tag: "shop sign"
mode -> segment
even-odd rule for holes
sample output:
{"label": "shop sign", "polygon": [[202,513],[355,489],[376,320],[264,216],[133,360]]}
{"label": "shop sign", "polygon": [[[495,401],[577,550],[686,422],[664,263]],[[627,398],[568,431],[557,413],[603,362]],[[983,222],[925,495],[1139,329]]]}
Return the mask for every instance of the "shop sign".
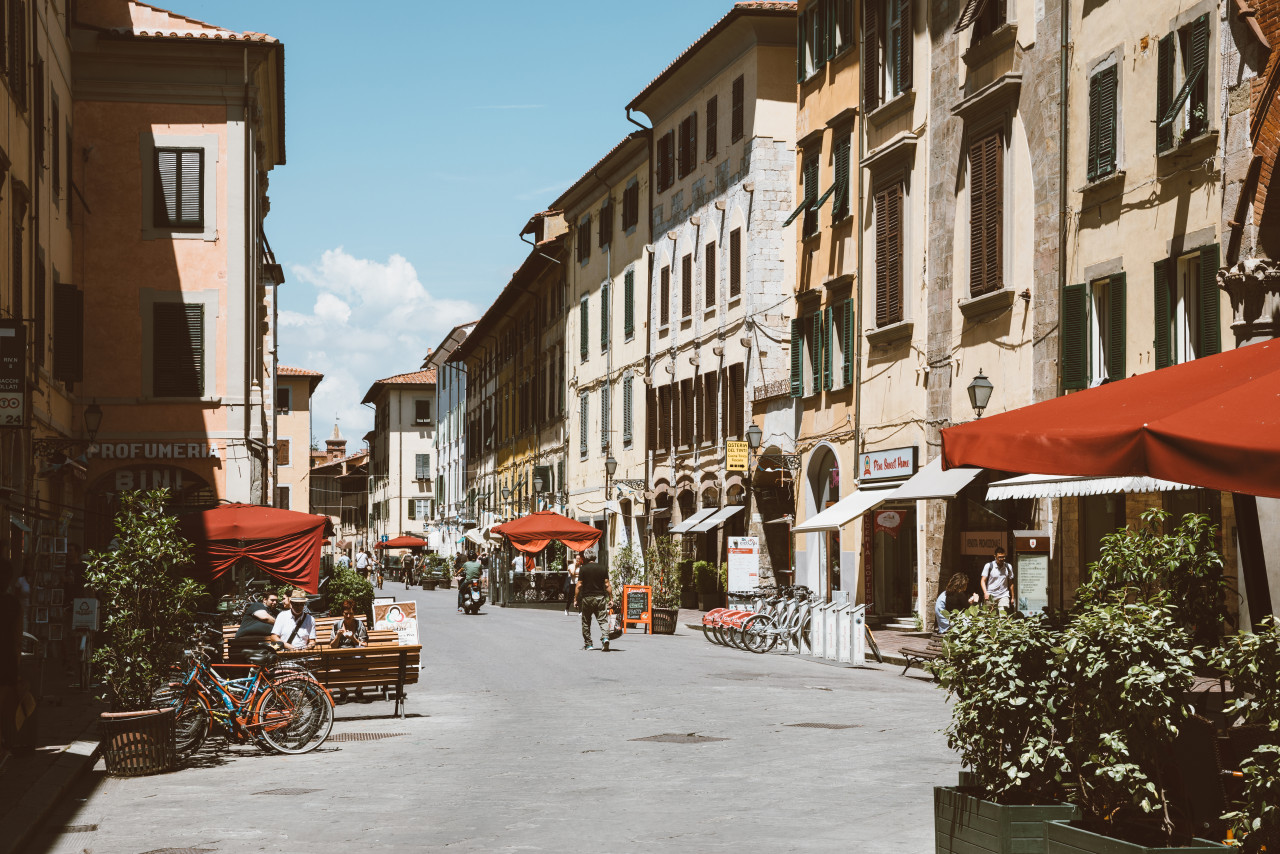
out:
{"label": "shop sign", "polygon": [[652,620],[652,606],[651,587],[644,585],[624,585],[622,597],[623,607],[623,620],[622,625],[624,634],[629,628],[645,626],[647,632],[651,632]]}
{"label": "shop sign", "polygon": [[114,480],[114,492],[148,489],[168,488],[179,494],[190,484],[204,485],[204,480],[180,467],[156,467],[120,468],[110,473]]}
{"label": "shop sign", "polygon": [[885,511],[879,511],[874,514],[875,532],[885,532],[896,539],[901,528],[902,522],[902,514],[898,511],[889,510]]}
{"label": "shop sign", "polygon": [[906,478],[916,473],[917,447],[911,446],[881,451],[865,452],[860,455],[859,481],[868,481]]}
{"label": "shop sign", "polygon": [[72,631],[95,631],[99,629],[98,609],[99,601],[95,598],[74,598],[72,605]]}
{"label": "shop sign", "polygon": [[987,531],[985,532],[961,532],[961,554],[990,557],[997,547],[1008,550],[1007,531]]}
{"label": "shop sign", "polygon": [[22,427],[25,423],[25,386],[24,379],[26,371],[25,329],[19,320],[0,320],[0,427]]}
{"label": "shop sign", "polygon": [[397,634],[398,646],[419,645],[418,623],[416,610],[417,602],[393,602],[374,605],[374,630],[394,630]]}
{"label": "shop sign", "polygon": [[754,590],[759,586],[759,537],[728,537],[728,589],[736,592]]}
{"label": "shop sign", "polygon": [[88,448],[88,458],[94,458],[120,460],[143,459],[221,459],[219,451],[212,442],[139,442],[97,443]]}
{"label": "shop sign", "polygon": [[744,472],[748,470],[749,454],[749,444],[745,441],[726,441],[726,470],[732,472]]}

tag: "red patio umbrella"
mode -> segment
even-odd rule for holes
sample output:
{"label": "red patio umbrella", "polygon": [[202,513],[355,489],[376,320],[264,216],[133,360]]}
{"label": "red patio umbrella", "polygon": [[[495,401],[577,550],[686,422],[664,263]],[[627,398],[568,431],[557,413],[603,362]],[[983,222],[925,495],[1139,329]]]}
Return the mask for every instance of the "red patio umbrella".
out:
{"label": "red patio umbrella", "polygon": [[180,530],[195,546],[195,559],[198,572],[209,579],[217,579],[243,559],[267,574],[310,593],[318,593],[321,543],[331,523],[326,517],[282,509],[246,504],[226,504],[201,512],[186,514],[180,518]]}
{"label": "red patio umbrella", "polygon": [[1100,476],[1146,476],[1233,493],[1251,614],[1271,613],[1254,496],[1280,497],[1280,341],[1265,341],[945,429],[942,433],[943,467],[977,466],[1015,472]]}
{"label": "red patio umbrella", "polygon": [[406,548],[410,548],[421,547],[429,545],[427,541],[417,537],[409,536],[401,536],[375,545],[375,549]]}
{"label": "red patio umbrella", "polygon": [[553,540],[558,540],[571,550],[581,551],[595,544],[603,534],[600,530],[552,511],[539,511],[492,528],[490,532],[506,536],[516,550],[527,553],[535,553],[542,550]]}

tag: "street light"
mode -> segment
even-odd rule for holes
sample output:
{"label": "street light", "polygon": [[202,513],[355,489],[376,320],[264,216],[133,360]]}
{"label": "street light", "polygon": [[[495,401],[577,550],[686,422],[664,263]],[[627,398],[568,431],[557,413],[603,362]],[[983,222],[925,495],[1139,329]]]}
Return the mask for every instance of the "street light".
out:
{"label": "street light", "polygon": [[618,465],[617,461],[610,452],[605,461],[605,468],[607,476],[611,479],[615,473]]}
{"label": "street light", "polygon": [[100,406],[96,402],[89,405],[85,410],[83,414],[83,418],[88,440],[90,444],[94,443],[103,419],[103,412]]}
{"label": "street light", "polygon": [[762,429],[758,425],[753,422],[746,432],[746,437],[749,445],[749,449],[753,452],[757,451],[761,444],[763,433]]}
{"label": "street light", "polygon": [[980,368],[978,374],[966,388],[973,408],[978,419],[988,405],[993,389],[993,385]]}

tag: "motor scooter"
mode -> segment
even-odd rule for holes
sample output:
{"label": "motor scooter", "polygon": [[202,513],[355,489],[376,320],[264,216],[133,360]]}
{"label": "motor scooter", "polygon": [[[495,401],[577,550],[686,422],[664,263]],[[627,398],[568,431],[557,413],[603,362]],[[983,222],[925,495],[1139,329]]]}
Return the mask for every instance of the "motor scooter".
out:
{"label": "motor scooter", "polygon": [[477,614],[487,601],[478,581],[463,580],[462,585],[462,597],[464,613],[470,615]]}

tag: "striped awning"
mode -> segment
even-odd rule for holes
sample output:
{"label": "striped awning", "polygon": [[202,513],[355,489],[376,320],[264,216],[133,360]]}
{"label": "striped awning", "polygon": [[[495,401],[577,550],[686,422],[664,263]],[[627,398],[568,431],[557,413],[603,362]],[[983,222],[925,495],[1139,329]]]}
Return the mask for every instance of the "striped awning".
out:
{"label": "striped awning", "polygon": [[1147,493],[1194,489],[1194,486],[1142,476],[1108,477],[1090,477],[1062,475],[1028,474],[992,483],[987,487],[986,500],[1028,498],[1090,496],[1123,493]]}

